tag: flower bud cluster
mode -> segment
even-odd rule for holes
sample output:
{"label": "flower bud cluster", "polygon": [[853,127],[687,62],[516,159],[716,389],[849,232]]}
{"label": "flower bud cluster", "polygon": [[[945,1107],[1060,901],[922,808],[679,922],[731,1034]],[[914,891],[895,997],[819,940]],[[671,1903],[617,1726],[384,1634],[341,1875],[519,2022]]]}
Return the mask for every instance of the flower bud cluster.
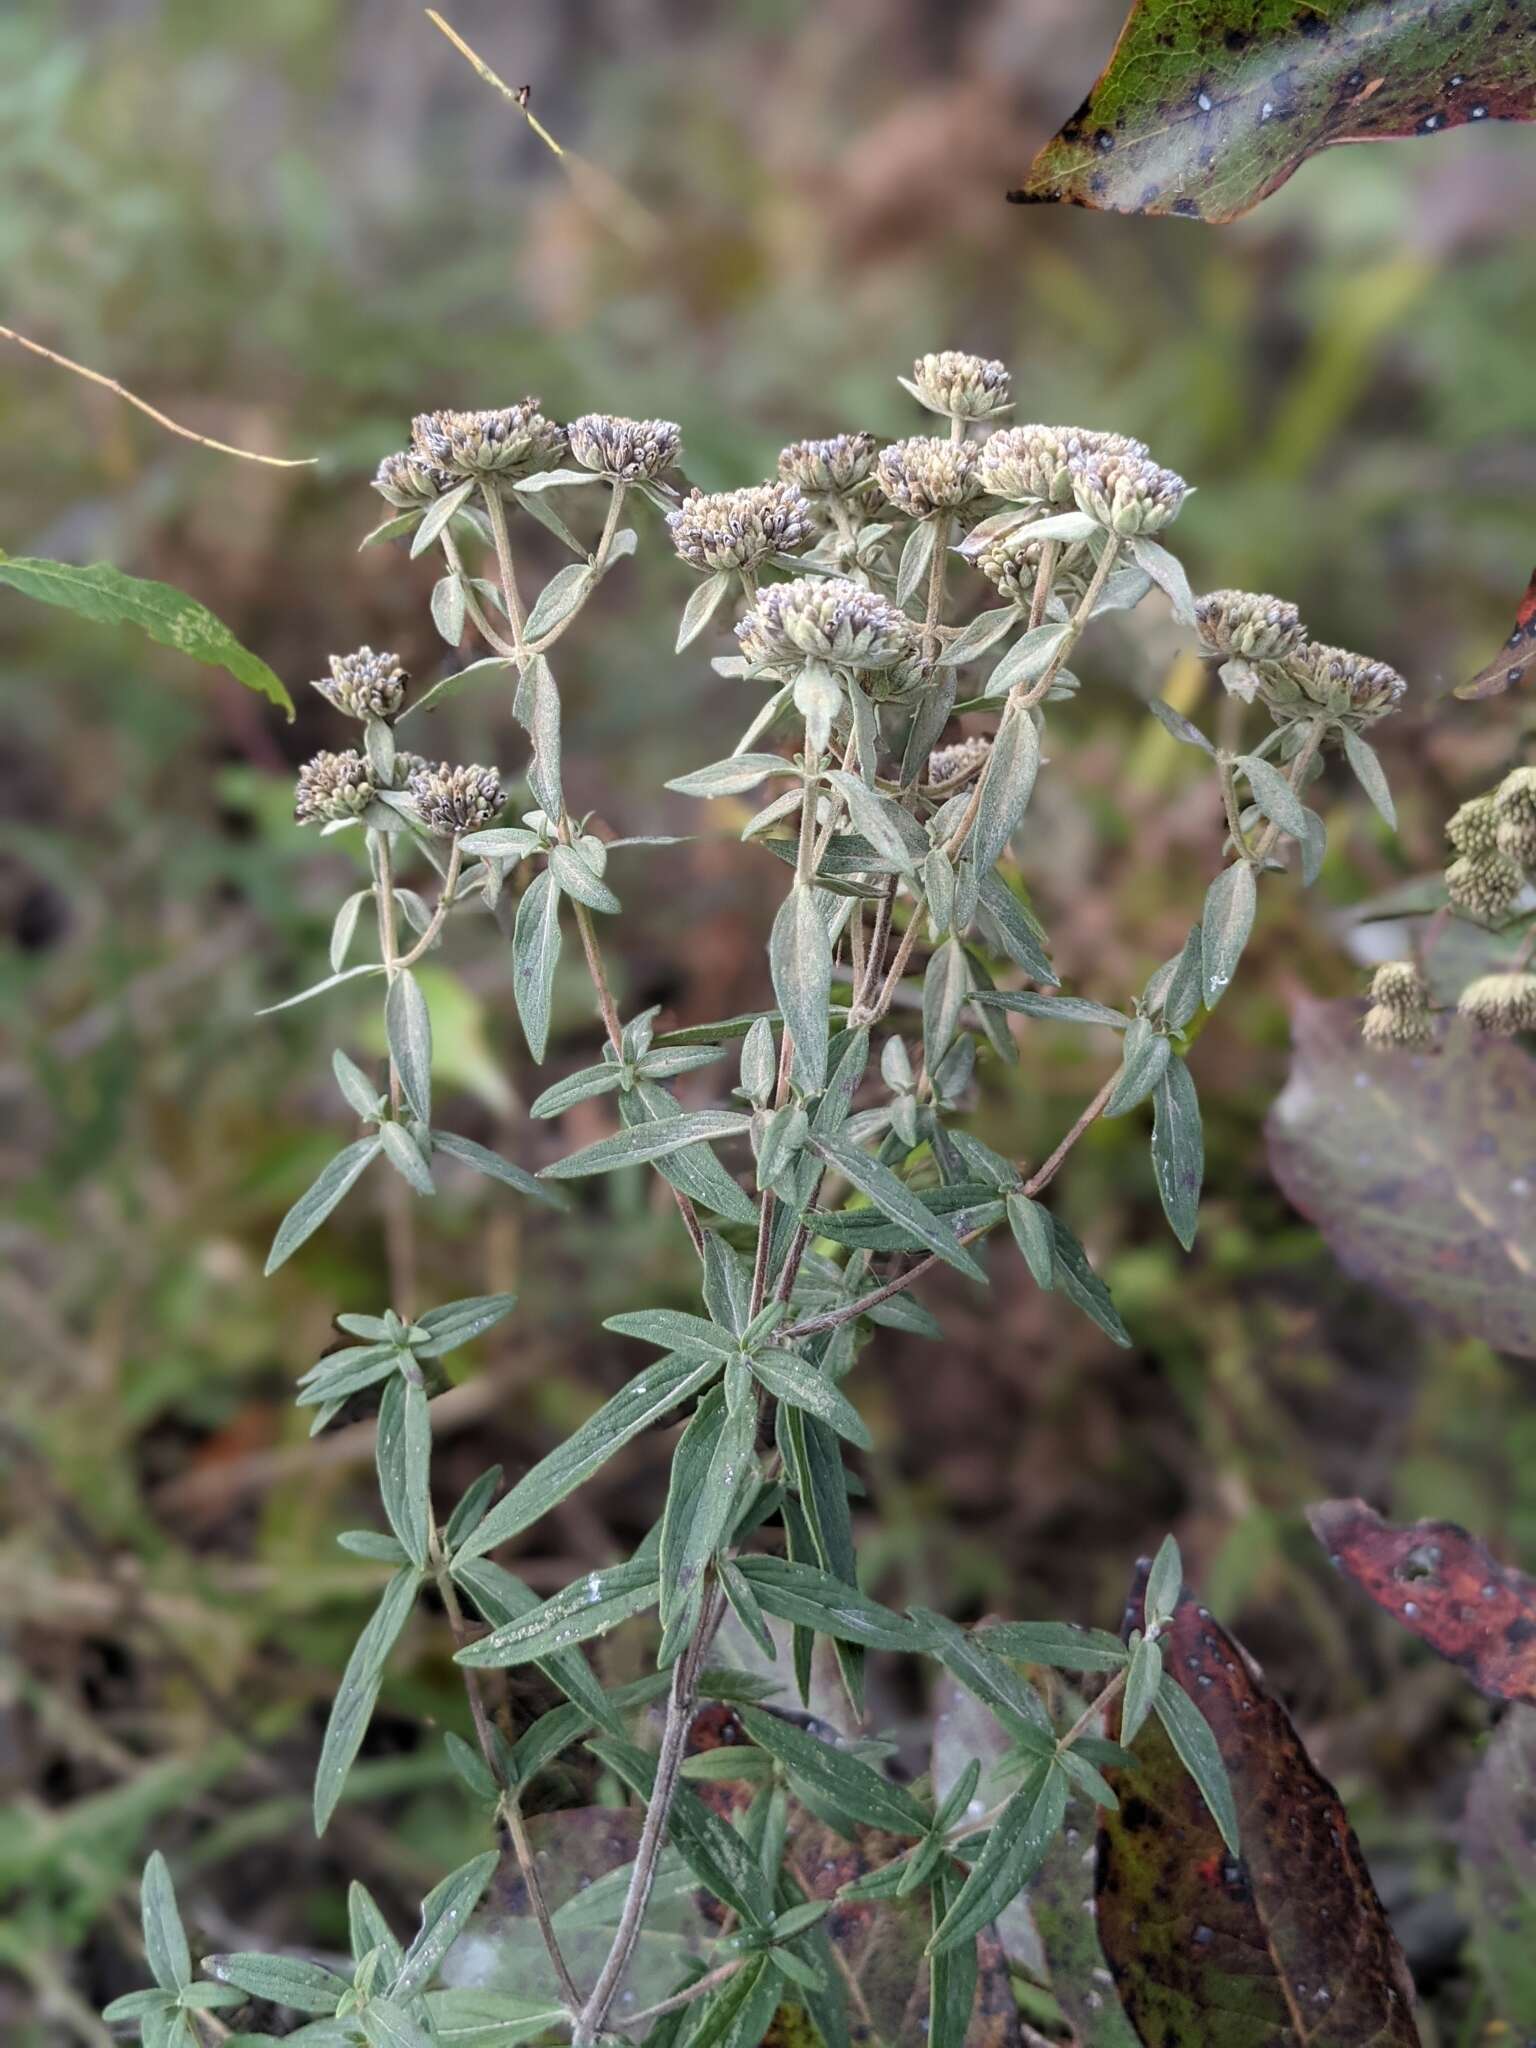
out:
{"label": "flower bud cluster", "polygon": [[487,825],[504,807],[505,799],[497,769],[476,764],[453,766],[445,762],[432,766],[424,763],[410,774],[405,787],[424,824],[435,834],[451,838]]}
{"label": "flower bud cluster", "polygon": [[766,586],[736,629],[743,652],[752,666],[822,660],[857,670],[885,669],[913,650],[916,634],[911,620],[885,596],[849,579],[805,577]]}
{"label": "flower bud cluster", "polygon": [[909,388],[930,411],[964,421],[982,421],[1011,408],[1011,377],[1002,362],[952,350],[923,355],[915,362]]}
{"label": "flower bud cluster", "polygon": [[[971,558],[978,571],[991,583],[1005,600],[1021,605],[1031,604],[1048,543],[1032,538],[1027,524],[987,540]],[[1058,556],[1051,585],[1057,593],[1071,600],[1080,597],[1086,581],[1075,565],[1084,557],[1084,550],[1075,547]]]}
{"label": "flower bud cluster", "polygon": [[1075,501],[1080,510],[1116,534],[1131,537],[1158,533],[1176,518],[1189,488],[1182,477],[1139,453],[1100,454],[1073,467],[1072,480]]}
{"label": "flower bud cluster", "polygon": [[1536,767],[1522,766],[1512,771],[1500,785],[1493,798],[1497,850],[1525,872],[1536,868]]}
{"label": "flower bud cluster", "polygon": [[974,735],[935,749],[928,755],[927,778],[931,786],[948,785],[971,779],[986,763],[992,748],[992,739],[985,735]]}
{"label": "flower bud cluster", "polygon": [[667,518],[676,552],[694,567],[711,572],[756,567],[776,553],[796,551],[812,538],[814,530],[808,501],[792,483],[777,481],[709,495],[695,488]]}
{"label": "flower bud cluster", "polygon": [[351,821],[361,815],[374,798],[375,790],[368,763],[358,751],[349,750],[342,752],[321,751],[302,766],[298,774],[295,799],[295,819],[300,825]]}
{"label": "flower bud cluster", "polygon": [[1080,428],[1032,423],[1001,429],[980,445],[979,481],[986,494],[1015,503],[1057,508],[1074,504],[1076,473],[1090,463],[1106,464],[1147,458],[1146,444],[1130,437]]}
{"label": "flower bud cluster", "polygon": [[1367,1044],[1379,1050],[1392,1047],[1422,1050],[1433,1043],[1434,1029],[1429,1006],[1429,991],[1417,967],[1408,960],[1386,962],[1376,970],[1371,986],[1371,1005],[1362,1024],[1362,1034]]}
{"label": "flower bud cluster", "polygon": [[581,466],[615,480],[655,480],[677,461],[681,444],[681,428],[674,422],[662,420],[632,420],[605,414],[585,414],[571,421],[567,429],[571,457]]}
{"label": "flower bud cluster", "polygon": [[1473,981],[1463,990],[1458,1002],[1458,1011],[1485,1031],[1504,1036],[1536,1030],[1536,974],[1528,972],[1488,974]]}
{"label": "flower bud cluster", "polygon": [[1270,595],[1234,590],[1218,590],[1199,598],[1195,604],[1196,624],[1202,651],[1213,658],[1259,661],[1284,661],[1299,653],[1307,637],[1295,605]]}
{"label": "flower bud cluster", "polygon": [[862,431],[796,442],[780,451],[777,463],[779,480],[812,498],[825,497],[849,498],[863,493],[873,477],[878,449],[875,435]]}
{"label": "flower bud cluster", "polygon": [[395,653],[376,653],[366,645],[349,654],[329,657],[330,676],[313,681],[313,687],[344,715],[362,721],[393,718],[403,703],[408,677]]}
{"label": "flower bud cluster", "polygon": [[919,519],[961,508],[980,495],[979,452],[984,444],[921,436],[892,443],[879,453],[875,473],[883,496],[910,516]]}
{"label": "flower bud cluster", "polygon": [[1320,709],[1334,722],[1358,730],[1395,710],[1406,691],[1405,679],[1386,664],[1347,650],[1311,642],[1295,606],[1269,594],[1220,589],[1196,600],[1195,611],[1201,652],[1224,663],[1220,678],[1229,692],[1247,702],[1261,700],[1279,725],[1313,718]]}
{"label": "flower bud cluster", "polygon": [[470,478],[482,482],[511,483],[557,464],[567,451],[566,430],[542,414],[537,397],[528,397],[510,407],[468,411],[442,410],[417,415],[412,424],[412,449],[417,458],[459,480]]}

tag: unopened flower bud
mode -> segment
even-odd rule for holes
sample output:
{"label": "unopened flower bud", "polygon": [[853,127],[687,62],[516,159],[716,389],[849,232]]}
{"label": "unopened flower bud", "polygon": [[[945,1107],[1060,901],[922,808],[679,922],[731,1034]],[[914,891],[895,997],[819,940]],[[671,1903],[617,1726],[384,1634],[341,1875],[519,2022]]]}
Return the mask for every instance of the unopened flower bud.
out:
{"label": "unopened flower bud", "polygon": [[1496,850],[1498,821],[1494,796],[1484,795],[1469,800],[1461,805],[1446,824],[1446,835],[1458,853],[1474,859],[1488,856]]}
{"label": "unopened flower bud", "polygon": [[859,492],[873,477],[877,452],[876,436],[868,432],[848,432],[825,438],[804,440],[791,444],[780,452],[777,464],[779,479],[810,496],[850,496]]}
{"label": "unopened flower bud", "polygon": [[1484,1030],[1505,1036],[1536,1029],[1536,974],[1521,972],[1487,975],[1475,980],[1464,989],[1458,1001],[1458,1010]]}
{"label": "unopened flower bud", "polygon": [[405,786],[427,828],[448,838],[488,825],[506,803],[496,769],[473,764],[459,767],[443,763],[414,772]]}
{"label": "unopened flower bud", "polygon": [[1500,784],[1493,798],[1495,811],[1499,821],[1536,821],[1536,766],[1521,766],[1511,771]]}
{"label": "unopened flower bud", "polygon": [[1393,711],[1407,690],[1405,679],[1388,665],[1345,649],[1310,643],[1302,647],[1288,668],[1311,700],[1358,723],[1369,723]]}
{"label": "unopened flower bud", "polygon": [[1448,898],[1452,905],[1486,921],[1503,917],[1519,895],[1523,880],[1521,869],[1496,850],[1488,855],[1460,857],[1445,871],[1445,880]]}
{"label": "unopened flower bud", "polygon": [[412,448],[429,462],[456,478],[509,483],[556,465],[567,451],[566,431],[539,411],[539,400],[531,396],[510,407],[467,411],[444,410],[418,415],[412,425]]}
{"label": "unopened flower bud", "polygon": [[992,740],[984,735],[974,735],[935,749],[930,753],[927,766],[927,780],[932,785],[945,785],[969,779],[985,765],[992,748]]}
{"label": "unopened flower bud", "polygon": [[375,793],[368,766],[360,752],[351,749],[342,753],[323,751],[301,766],[296,783],[295,818],[299,824],[336,822],[356,818],[367,808]]}
{"label": "unopened flower bud", "polygon": [[1219,590],[1196,599],[1194,610],[1202,651],[1214,658],[1238,658],[1250,661],[1284,659],[1298,652],[1306,637],[1296,606],[1273,596],[1236,590]]}
{"label": "unopened flower bud", "polygon": [[908,388],[932,411],[958,420],[982,420],[1010,408],[1010,374],[1001,362],[958,351],[948,350],[925,355],[916,361]]}
{"label": "unopened flower bud", "polygon": [[777,480],[723,493],[706,494],[696,488],[667,519],[677,553],[695,567],[712,572],[756,566],[775,553],[795,551],[811,538],[814,530],[808,502],[794,486]]}
{"label": "unopened flower bud", "polygon": [[915,637],[912,621],[886,597],[848,579],[804,577],[763,587],[754,606],[737,627],[737,636],[750,664],[818,659],[859,670],[884,669],[912,650]]}
{"label": "unopened flower bud", "polygon": [[[998,591],[1003,598],[1015,604],[1026,605],[1032,603],[1047,543],[1030,538],[1030,526],[1024,525],[990,540],[973,557],[975,567]],[[1070,569],[1063,575],[1059,556],[1054,585],[1060,591],[1070,591],[1080,579],[1074,577]]]}
{"label": "unopened flower bud", "polygon": [[585,414],[570,422],[567,431],[571,456],[581,466],[608,477],[622,480],[655,479],[675,463],[680,449],[681,429],[676,423],[663,420],[632,420],[604,414]]}
{"label": "unopened flower bud", "polygon": [[1072,482],[1078,508],[1112,531],[1123,536],[1154,534],[1175,520],[1188,488],[1180,476],[1141,455],[1094,456],[1073,465]]}
{"label": "unopened flower bud", "polygon": [[403,510],[421,508],[452,487],[457,480],[425,459],[415,449],[390,453],[380,461],[372,485],[391,505]]}
{"label": "unopened flower bud", "polygon": [[1380,1051],[1393,1048],[1424,1050],[1434,1042],[1434,1023],[1428,1011],[1407,1011],[1378,1003],[1367,1010],[1361,1026],[1362,1036],[1367,1045]]}
{"label": "unopened flower bud", "polygon": [[875,466],[879,485],[886,498],[914,518],[925,518],[938,512],[954,510],[972,501],[982,489],[977,476],[978,444],[933,437],[914,437],[888,445],[881,453]]}
{"label": "unopened flower bud", "polygon": [[377,653],[365,645],[350,654],[329,657],[330,676],[313,681],[313,687],[343,714],[358,720],[393,717],[402,706],[408,677],[394,652]]}
{"label": "unopened flower bud", "polygon": [[1145,444],[1126,436],[1080,428],[1027,424],[996,431],[980,444],[979,473],[982,489],[988,494],[1015,503],[1070,507],[1074,500],[1073,466],[1091,459],[1146,457]]}
{"label": "unopened flower bud", "polygon": [[1428,1008],[1429,992],[1423,977],[1415,964],[1407,959],[1385,962],[1375,970],[1371,986],[1371,997],[1374,1004],[1405,1013],[1424,1011]]}

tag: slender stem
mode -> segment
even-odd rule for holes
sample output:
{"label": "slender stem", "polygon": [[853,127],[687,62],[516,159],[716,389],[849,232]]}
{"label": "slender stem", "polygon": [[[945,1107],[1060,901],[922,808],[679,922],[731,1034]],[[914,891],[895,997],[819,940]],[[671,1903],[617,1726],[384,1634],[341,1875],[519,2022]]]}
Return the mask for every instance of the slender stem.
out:
{"label": "slender stem", "polygon": [[[414,1210],[411,1190],[399,1175],[391,1171],[385,1187],[384,1208],[386,1251],[392,1303],[397,1313],[409,1320],[414,1311],[417,1266]],[[392,986],[400,970],[392,856],[388,834],[378,832],[371,834],[376,880],[375,892],[380,950],[388,984]],[[398,1120],[403,1098],[399,1073],[392,1056],[389,1062],[388,1090],[392,1117]]]}
{"label": "slender stem", "polygon": [[618,2031],[630,2032],[672,2012],[682,2009],[726,1983],[743,1968],[747,1958],[738,1957],[717,1967],[684,1990],[639,2011],[612,2022]]}
{"label": "slender stem", "polygon": [[467,615],[486,641],[496,653],[508,659],[517,659],[518,650],[490,624],[471,581],[464,570],[462,560],[449,530],[445,527],[438,537],[450,572],[456,574],[464,594]]}
{"label": "slender stem", "polygon": [[482,485],[482,495],[491,529],[505,606],[520,667],[526,665],[525,616],[516,577],[504,502],[498,490],[490,483]]}
{"label": "slender stem", "polygon": [[396,961],[397,971],[411,967],[428,951],[441,931],[449,911],[453,906],[462,863],[462,854],[459,840],[455,838],[452,845],[448,866],[438,898],[427,926],[414,946]]}
{"label": "slender stem", "polygon": [[1242,828],[1239,803],[1236,788],[1235,763],[1229,755],[1222,753],[1218,758],[1218,770],[1221,792],[1229,835],[1238,857],[1250,862],[1254,855]]}
{"label": "slender stem", "polygon": [[1043,623],[1055,575],[1060,559],[1060,542],[1047,541],[1042,548],[1029,616],[1029,629],[1033,630]]}
{"label": "slender stem", "polygon": [[[1322,744],[1328,728],[1327,719],[1317,718],[1309,727],[1305,740],[1292,761],[1288,775],[1289,784],[1293,791],[1300,792],[1312,763]],[[1271,821],[1252,850],[1252,861],[1259,863],[1266,859],[1281,835],[1282,828]]]}

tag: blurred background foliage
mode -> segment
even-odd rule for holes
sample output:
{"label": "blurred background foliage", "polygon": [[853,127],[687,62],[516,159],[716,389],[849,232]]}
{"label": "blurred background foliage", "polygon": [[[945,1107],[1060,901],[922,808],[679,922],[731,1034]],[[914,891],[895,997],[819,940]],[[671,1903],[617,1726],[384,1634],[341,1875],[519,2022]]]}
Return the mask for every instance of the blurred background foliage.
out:
{"label": "blurred background foliage", "polygon": [[[1411,680],[1411,708],[1381,732],[1403,819],[1396,840],[1336,781],[1322,885],[1269,889],[1242,978],[1194,1050],[1211,1155],[1200,1242],[1186,1260],[1161,1223],[1140,1114],[1094,1130],[1057,1189],[1137,1339],[1123,1354],[1003,1257],[990,1296],[941,1284],[942,1346],[885,1334],[860,1376],[877,1435],[862,1539],[870,1588],[892,1602],[1113,1624],[1134,1555],[1174,1527],[1211,1603],[1261,1657],[1349,1801],[1445,2042],[1492,2038],[1464,1944],[1452,1827],[1488,1715],[1458,1677],[1332,1582],[1297,1509],[1334,1492],[1469,1521],[1511,1560],[1536,1560],[1536,1369],[1433,1331],[1347,1279],[1269,1180],[1260,1126],[1286,1071],[1288,999],[1358,989],[1338,911],[1439,862],[1443,818],[1510,760],[1522,709],[1444,701],[1503,637],[1536,535],[1536,139],[1520,129],[1330,153],[1250,218],[1224,231],[1003,205],[1002,194],[1098,70],[1124,9],[1114,0],[763,0],[723,10],[688,0],[457,0],[454,22],[620,192],[568,177],[405,0],[14,0],[0,15],[0,273],[5,321],[108,372],[202,431],[279,454],[324,451],[313,471],[265,471],[176,443],[110,398],[13,351],[0,361],[0,543],[13,552],[108,560],[192,590],[285,677],[301,706],[291,729],[230,681],[120,635],[0,594],[0,944],[4,1524],[0,1536],[0,2034],[22,2046],[107,2039],[92,2008],[139,1979],[132,1885],[149,1845],[171,1855],[189,1917],[219,1949],[337,1942],[343,1873],[364,1875],[398,1909],[480,1840],[433,1731],[465,1720],[443,1633],[419,1617],[336,1830],[312,1841],[305,1792],[327,1703],[379,1572],[333,1548],[372,1495],[367,1420],[308,1443],[291,1384],[327,1343],[332,1312],[382,1305],[378,1222],[361,1199],[270,1284],[259,1273],[274,1223],[344,1128],[326,1068],[333,1043],[369,1048],[373,998],[349,994],[258,1024],[256,1008],[316,978],[349,849],[291,828],[291,769],[339,732],[305,678],[360,641],[396,648],[422,682],[453,665],[426,617],[432,570],[354,543],[381,513],[366,480],[418,408],[540,395],[558,417],[595,407],[683,420],[689,474],[709,487],[760,477],[785,439],[855,425],[921,431],[893,378],[919,350],[957,344],[1008,359],[1025,416],[1133,431],[1199,485],[1175,536],[1197,586],[1242,583],[1294,596],[1315,633],[1393,661]],[[1038,790],[1025,865],[1068,989],[1118,1002],[1181,941],[1218,857],[1220,812],[1200,764],[1140,712],[1138,692],[1197,708],[1213,688],[1163,627],[1147,664],[1104,628]],[[634,1177],[562,1222],[457,1182],[437,1200],[425,1256],[435,1298],[515,1286],[523,1300],[436,1408],[445,1496],[496,1457],[519,1471],[632,1369],[602,1315],[693,1288],[687,1245]],[[668,650],[689,579],[653,531],[563,660],[569,784],[612,829],[695,831],[700,815],[659,783],[726,750],[744,721],[740,689]],[[729,1015],[757,1001],[771,881],[720,805],[714,834],[634,872],[617,940],[625,1014],[657,1002],[676,1023]],[[472,1131],[531,1165],[602,1128],[528,1126],[534,1081],[511,1014],[509,958],[483,940],[432,993],[441,1060]],[[986,1069],[976,1127],[1010,1155],[1042,1157],[1104,1074],[1108,1046],[1035,1026],[1017,1070]],[[518,1568],[543,1589],[615,1556],[658,1511],[662,1457],[643,1441],[531,1536]],[[521,764],[506,705],[486,691],[442,714],[444,753]],[[559,1008],[556,1072],[591,1056],[590,999],[572,963]],[[875,1715],[918,1753],[925,1706],[894,1673]]]}

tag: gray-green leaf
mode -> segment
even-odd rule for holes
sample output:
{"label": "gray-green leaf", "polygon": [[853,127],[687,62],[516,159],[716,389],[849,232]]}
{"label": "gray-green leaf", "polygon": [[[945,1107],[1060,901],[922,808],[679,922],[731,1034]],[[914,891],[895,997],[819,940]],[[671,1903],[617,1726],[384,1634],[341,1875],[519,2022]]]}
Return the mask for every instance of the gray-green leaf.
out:
{"label": "gray-green leaf", "polygon": [[157,1984],[167,1992],[180,1992],[192,1979],[190,1951],[179,1913],[173,1883],[164,1856],[156,1850],[147,1860],[141,1883],[141,1909],[146,1958]]}
{"label": "gray-green leaf", "polygon": [[397,973],[389,985],[385,1007],[387,1043],[407,1104],[422,1123],[430,1123],[431,1088],[432,1028],[427,1002],[414,975],[407,969]]}
{"label": "gray-green leaf", "polygon": [[1252,929],[1256,908],[1256,883],[1253,867],[1242,859],[1225,869],[1211,884],[1206,896],[1201,925],[1202,959],[1202,994],[1207,1009],[1213,1009],[1231,982]]}
{"label": "gray-green leaf", "polygon": [[356,1141],[332,1158],[313,1183],[286,1214],[277,1231],[264,1270],[268,1276],[280,1267],[330,1215],[383,1146],[378,1134]]}
{"label": "gray-green leaf", "polygon": [[1184,1060],[1172,1055],[1155,1088],[1152,1157],[1160,1197],[1171,1228],[1185,1249],[1190,1249],[1195,1238],[1204,1165],[1203,1137],[1199,1104],[1195,1086]]}
{"label": "gray-green leaf", "polygon": [[515,1002],[532,1057],[538,1064],[544,1060],[550,1026],[553,984],[560,946],[559,889],[548,868],[535,877],[518,903],[513,935],[513,981]]}
{"label": "gray-green leaf", "polygon": [[819,1092],[826,1079],[828,1017],[833,959],[830,941],[812,887],[797,880],[781,906],[772,929],[769,952],[770,969],[775,996],[793,1040],[795,1079],[805,1093]]}
{"label": "gray-green leaf", "polygon": [[374,1710],[389,1653],[404,1627],[414,1604],[419,1575],[413,1567],[396,1573],[354,1647],[335,1697],[317,1768],[314,1792],[314,1821],[317,1835],[323,1834],[338,1801]]}

